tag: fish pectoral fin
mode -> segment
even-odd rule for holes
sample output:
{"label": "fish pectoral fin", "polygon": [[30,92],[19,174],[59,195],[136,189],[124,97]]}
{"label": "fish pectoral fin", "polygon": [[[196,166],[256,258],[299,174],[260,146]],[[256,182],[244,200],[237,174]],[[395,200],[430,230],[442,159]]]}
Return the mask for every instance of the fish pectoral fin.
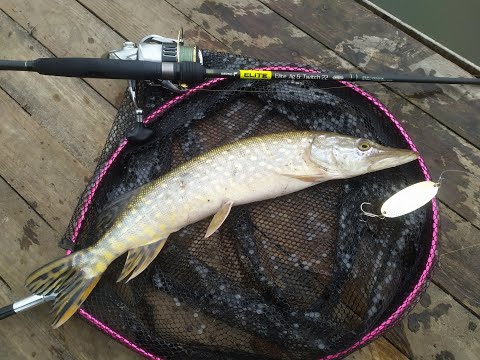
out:
{"label": "fish pectoral fin", "polygon": [[320,182],[325,180],[325,174],[319,174],[303,175],[287,174],[281,173],[281,175],[299,180],[306,182],[312,182],[310,183]]}
{"label": "fish pectoral fin", "polygon": [[219,210],[213,217],[212,221],[210,223],[205,235],[205,239],[211,236],[215,231],[217,231],[224,222],[229,214],[233,205],[233,201],[229,201],[225,203],[224,203]]}
{"label": "fish pectoral fin", "polygon": [[119,282],[129,276],[127,282],[131,280],[137,276],[146,269],[149,265],[156,257],[165,245],[167,239],[165,238],[156,242],[129,250],[126,262],[122,271],[117,281]]}

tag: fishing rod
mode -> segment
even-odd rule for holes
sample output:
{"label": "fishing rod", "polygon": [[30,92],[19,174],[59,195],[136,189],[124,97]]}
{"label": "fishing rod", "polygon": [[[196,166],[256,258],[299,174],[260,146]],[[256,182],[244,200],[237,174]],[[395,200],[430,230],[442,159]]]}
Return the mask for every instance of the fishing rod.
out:
{"label": "fishing rod", "polygon": [[360,73],[312,72],[304,72],[240,69],[236,70],[216,69],[209,69],[196,62],[180,62],[130,61],[111,59],[81,58],[40,58],[32,61],[0,60],[0,70],[31,71],[46,75],[71,77],[143,80],[157,81],[162,80],[181,83],[199,82],[208,78],[224,78],[254,80],[315,80],[328,81],[332,80],[354,82],[391,82],[414,83],[459,84],[480,85],[480,78],[418,76],[410,75],[386,74],[373,75]]}
{"label": "fishing rod", "polygon": [[183,32],[181,29],[177,39],[166,38],[158,35],[149,35],[142,39],[138,45],[132,42],[125,42],[122,48],[108,52],[101,58],[41,58],[34,60],[21,61],[17,60],[0,60],[0,70],[36,72],[45,75],[70,77],[139,80],[147,80],[152,85],[160,85],[177,92],[185,91],[188,84],[202,81],[209,78],[221,78],[255,80],[301,80],[363,82],[387,82],[453,84],[480,85],[480,78],[419,76],[396,74],[376,74],[321,72],[303,72],[242,69],[212,69],[204,67],[202,51],[195,46],[185,46],[183,40]]}

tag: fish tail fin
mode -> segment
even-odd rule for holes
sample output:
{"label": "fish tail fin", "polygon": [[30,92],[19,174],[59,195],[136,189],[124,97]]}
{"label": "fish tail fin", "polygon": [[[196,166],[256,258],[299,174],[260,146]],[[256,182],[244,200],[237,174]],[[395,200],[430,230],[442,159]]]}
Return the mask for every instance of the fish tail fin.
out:
{"label": "fish tail fin", "polygon": [[[85,249],[74,253],[69,256],[55,260],[41,267],[30,275],[26,280],[25,286],[33,293],[39,295],[47,295],[56,294],[56,296],[52,311],[56,315],[51,327],[57,328],[67,321],[78,309],[95,287],[107,266],[99,266],[98,262],[94,262],[94,256],[86,256],[88,253]],[[88,273],[84,270],[88,269]]]}

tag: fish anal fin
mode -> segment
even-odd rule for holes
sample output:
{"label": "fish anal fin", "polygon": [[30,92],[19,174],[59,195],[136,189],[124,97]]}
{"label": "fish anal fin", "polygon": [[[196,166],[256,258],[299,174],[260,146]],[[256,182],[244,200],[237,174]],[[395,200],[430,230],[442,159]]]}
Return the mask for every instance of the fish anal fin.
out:
{"label": "fish anal fin", "polygon": [[128,277],[127,282],[131,280],[137,276],[147,268],[149,264],[153,261],[162,249],[166,242],[166,238],[150,244],[142,246],[129,250],[126,262],[122,271],[117,281],[118,282]]}
{"label": "fish anal fin", "polygon": [[233,205],[233,201],[228,201],[223,204],[219,210],[213,217],[206,232],[205,237],[206,238],[210,237],[215,231],[217,231],[224,222],[228,216],[230,212]]}

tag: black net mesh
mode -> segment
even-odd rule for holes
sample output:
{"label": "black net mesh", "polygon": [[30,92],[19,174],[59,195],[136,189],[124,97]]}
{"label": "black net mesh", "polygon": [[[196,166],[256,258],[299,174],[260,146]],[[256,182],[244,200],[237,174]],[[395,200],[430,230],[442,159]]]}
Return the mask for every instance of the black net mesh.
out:
{"label": "black net mesh", "polygon": [[[233,208],[225,224],[209,240],[203,238],[210,219],[189,226],[171,235],[164,249],[148,269],[128,284],[116,282],[126,257],[118,258],[110,267],[83,307],[104,324],[146,351],[166,359],[317,359],[347,349],[384,321],[399,307],[418,281],[425,266],[432,239],[432,211],[428,206],[397,219],[360,221],[360,203],[370,201],[374,210],[389,196],[411,183],[424,180],[419,164],[415,162],[403,166],[342,181],[331,181],[284,197]],[[222,81],[208,89],[215,91],[198,91],[168,109],[148,125],[155,130],[155,137],[146,144],[127,144],[98,184],[98,180],[107,161],[125,138],[125,132],[135,122],[132,104],[126,95],[112,129],[95,175],[83,194],[63,241],[63,247],[79,250],[93,244],[106,229],[97,225],[106,205],[118,196],[154,179],[187,160],[220,145],[254,135],[298,129],[311,129],[336,132],[372,139],[384,145],[407,148],[408,144],[385,114],[364,97],[336,82],[254,81]],[[205,52],[205,66],[216,68],[241,68],[278,65],[230,55]],[[139,103],[147,113],[176,96],[163,89],[142,84],[139,89]],[[87,212],[81,210],[91,191],[98,186]],[[76,243],[71,241],[81,217],[83,220]],[[407,312],[412,303],[401,310]]]}

